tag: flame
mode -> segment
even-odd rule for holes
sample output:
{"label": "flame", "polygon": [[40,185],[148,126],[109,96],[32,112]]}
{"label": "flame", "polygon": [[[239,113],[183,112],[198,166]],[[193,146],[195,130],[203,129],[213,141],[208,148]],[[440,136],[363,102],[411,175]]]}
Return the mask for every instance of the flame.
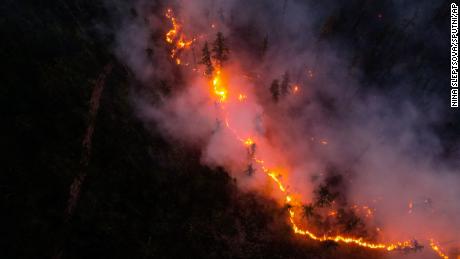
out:
{"label": "flame", "polygon": [[286,189],[282,183],[279,179],[279,175],[278,177],[275,172],[269,171],[271,170],[266,169],[266,170],[263,171],[267,171],[267,175],[271,177],[278,186],[278,187],[282,192],[286,192]]}
{"label": "flame", "polygon": [[[383,243],[367,241],[360,237],[353,237],[342,235],[318,235],[305,228],[301,228],[296,221],[295,205],[301,204],[301,202],[295,200],[292,195],[288,192],[286,187],[282,181],[282,175],[275,170],[265,167],[265,161],[252,155],[252,161],[256,163],[262,170],[275,184],[281,193],[283,193],[285,202],[288,206],[289,218],[289,222],[294,233],[319,242],[332,241],[338,243],[351,244],[370,249],[377,249],[389,251],[400,250],[407,248],[411,249],[415,246],[411,241],[407,241],[391,243]],[[173,26],[166,34],[166,41],[170,44],[174,45],[171,56],[179,66],[182,61],[176,56],[180,50],[190,47],[195,40],[186,41],[181,33],[181,26],[175,18],[171,9],[167,9],[166,16],[171,22]],[[210,83],[212,87],[211,93],[217,97],[220,103],[225,102],[228,97],[228,90],[222,84],[222,75],[221,68],[218,66]],[[253,138],[240,138],[236,130],[232,128],[227,117],[224,118],[225,126],[234,134],[235,138],[241,141],[244,146],[249,147],[255,144]],[[442,251],[439,245],[435,244],[435,240],[431,239],[430,246],[442,259],[449,259]],[[366,216],[371,216],[373,212],[369,207],[363,205],[363,209],[367,212]],[[245,100],[247,96],[239,93],[238,98],[239,102]],[[297,93],[300,89],[299,85],[294,85],[293,93]],[[309,70],[306,72],[310,78],[313,77],[313,71]],[[326,140],[321,140],[321,144],[325,145],[328,144]],[[409,205],[409,209],[412,209],[412,201]],[[337,215],[333,211],[330,215]],[[219,108],[224,109],[224,105]],[[380,227],[376,230],[380,232]],[[211,25],[212,29],[216,26]]]}
{"label": "flame", "polygon": [[300,87],[298,85],[294,85],[292,91],[295,95],[296,94],[300,91]]}
{"label": "flame", "polygon": [[399,242],[390,244],[378,243],[374,243],[365,241],[361,238],[356,238],[339,235],[333,236],[329,236],[325,235],[321,236],[318,236],[308,230],[299,228],[295,222],[295,211],[291,208],[289,209],[290,221],[291,225],[294,232],[295,233],[300,235],[309,237],[310,239],[322,242],[327,241],[333,241],[337,243],[354,244],[363,247],[373,249],[381,249],[385,250],[390,251],[397,249],[401,249],[407,247],[413,247],[410,241]]}
{"label": "flame", "polygon": [[238,100],[242,102],[243,101],[247,99],[247,96],[243,94],[239,94],[238,99]]}
{"label": "flame", "polygon": [[430,239],[430,246],[439,256],[440,257],[444,259],[448,259],[448,257],[435,242],[433,239]]}
{"label": "flame", "polygon": [[219,101],[220,102],[224,102],[227,98],[228,93],[226,88],[222,86],[221,69],[217,69],[217,70],[212,80],[213,91],[216,96],[218,97]]}
{"label": "flame", "polygon": [[181,65],[181,60],[177,57],[180,51],[189,48],[197,38],[193,38],[192,40],[185,40],[185,37],[183,33],[181,33],[182,29],[182,26],[174,15],[172,9],[168,8],[165,16],[171,21],[172,27],[166,34],[165,39],[167,43],[173,45],[173,49],[171,51],[170,57],[175,60],[176,64]]}
{"label": "flame", "polygon": [[250,146],[254,144],[254,141],[250,138],[246,138],[248,139],[244,140],[244,144],[247,146]]}
{"label": "flame", "polygon": [[173,43],[173,40],[176,36],[180,27],[176,19],[173,14],[172,10],[169,8],[168,7],[166,14],[165,14],[168,19],[170,19],[171,22],[173,26],[173,28],[169,30],[166,34],[166,41],[169,43]]}
{"label": "flame", "polygon": [[449,259],[449,257],[440,249],[442,248],[438,246],[440,245],[437,245],[433,239],[430,239],[430,245],[431,249],[436,252],[439,256],[440,257],[444,259]]}

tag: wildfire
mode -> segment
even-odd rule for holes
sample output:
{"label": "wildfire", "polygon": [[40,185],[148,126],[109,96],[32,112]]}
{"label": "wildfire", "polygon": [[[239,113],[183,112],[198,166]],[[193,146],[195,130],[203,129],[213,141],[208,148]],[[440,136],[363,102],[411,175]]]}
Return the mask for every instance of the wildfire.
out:
{"label": "wildfire", "polygon": [[169,43],[173,43],[173,37],[174,39],[179,29],[179,26],[177,22],[175,17],[174,17],[171,9],[167,9],[166,16],[167,18],[171,20],[173,27],[173,28],[169,30],[166,34],[166,41]]}
{"label": "wildfire", "polygon": [[412,247],[411,241],[400,242],[393,244],[374,243],[365,241],[361,238],[355,238],[338,235],[334,236],[329,236],[325,235],[321,236],[318,236],[308,230],[304,230],[298,227],[294,220],[295,216],[295,211],[291,208],[289,210],[290,218],[290,222],[294,233],[305,236],[309,237],[311,239],[322,242],[327,241],[333,241],[339,243],[354,244],[359,246],[368,248],[373,249],[382,249],[390,251],[397,249],[401,249],[407,247]]}
{"label": "wildfire", "polygon": [[[306,229],[301,228],[296,222],[295,205],[302,204],[293,198],[282,181],[282,175],[275,170],[266,167],[264,160],[252,156],[251,158],[274,183],[283,194],[286,205],[289,205],[288,209],[289,215],[289,220],[293,233],[307,237],[313,240],[321,242],[330,241],[347,244],[352,244],[371,249],[377,249],[389,251],[409,249],[417,248],[417,243],[409,241],[390,243],[383,243],[366,241],[362,238],[351,237],[342,235],[318,235]],[[166,33],[166,42],[174,46],[171,52],[171,58],[175,59],[176,63],[180,65],[181,61],[177,56],[182,49],[186,49],[191,46],[195,39],[187,41],[181,32],[181,25],[174,16],[171,9],[167,9],[166,16],[171,22],[173,27]],[[213,74],[210,84],[212,87],[211,93],[218,98],[219,103],[225,102],[228,98],[228,90],[223,84],[221,67],[218,67]],[[235,138],[241,141],[243,145],[249,148],[255,144],[253,138],[240,138],[236,130],[232,128],[226,115],[225,118],[225,126],[234,134]],[[448,258],[441,250],[440,246],[435,244],[434,240],[430,240],[430,246],[441,258],[446,259]],[[366,206],[362,206],[368,218],[373,215],[373,210]],[[239,94],[237,99],[241,102],[246,100],[247,96],[243,94]],[[294,94],[300,91],[300,87],[295,84],[292,90]],[[307,72],[309,78],[313,77],[313,71],[309,70]],[[321,140],[320,143],[324,145],[328,144],[327,140]],[[330,216],[334,216],[338,213],[333,211]],[[409,205],[410,212],[412,208],[412,201]],[[214,23],[210,27],[215,28]],[[222,104],[220,109],[224,109]],[[381,229],[377,228],[378,232]]]}
{"label": "wildfire", "polygon": [[228,93],[226,87],[225,89],[222,85],[221,71],[222,70],[218,69],[215,74],[214,78],[212,80],[213,91],[215,95],[219,98],[219,102],[224,102],[227,98]]}
{"label": "wildfire", "polygon": [[189,48],[193,43],[196,39],[195,38],[191,40],[186,40],[184,34],[180,32],[182,31],[182,27],[175,16],[170,8],[168,8],[165,16],[171,21],[172,27],[166,34],[165,38],[167,43],[173,45],[173,49],[171,51],[170,57],[175,60],[176,64],[180,65],[181,61],[178,55],[181,50]]}

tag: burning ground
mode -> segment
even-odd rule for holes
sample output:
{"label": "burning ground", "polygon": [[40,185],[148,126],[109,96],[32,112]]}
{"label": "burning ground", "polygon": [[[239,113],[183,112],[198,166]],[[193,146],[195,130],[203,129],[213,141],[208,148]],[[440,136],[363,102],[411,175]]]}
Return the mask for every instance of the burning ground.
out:
{"label": "burning ground", "polygon": [[[73,70],[58,55],[38,71],[45,89],[57,89],[62,79],[56,76],[66,70],[66,78],[91,77],[97,81],[72,80],[70,85],[89,85],[85,100],[90,98],[89,115],[74,114],[80,126],[62,131],[73,133],[72,151],[83,147],[82,164],[72,164],[74,155],[51,156],[53,146],[42,149],[41,156],[54,165],[48,171],[57,173],[51,186],[61,186],[46,197],[63,197],[60,201],[50,205],[45,197],[39,200],[48,208],[43,217],[27,212],[22,220],[33,235],[52,236],[35,247],[26,242],[26,254],[49,254],[58,257],[176,257],[193,256],[197,257],[362,258],[454,258],[458,255],[460,222],[457,215],[460,210],[457,200],[460,195],[458,167],[458,114],[445,107],[448,67],[447,26],[448,3],[429,3],[355,1],[345,4],[330,2],[319,3],[288,1],[138,1],[134,4],[115,2],[92,9],[90,4],[60,6],[73,17],[67,26],[77,33],[69,38],[77,44]],[[22,212],[18,197],[43,197],[41,184],[19,196],[10,186],[21,186],[22,178],[13,172],[33,170],[19,161],[20,171],[11,170],[6,206],[8,210]],[[28,125],[39,125],[25,115],[16,117],[16,123],[34,138]],[[22,237],[18,232],[9,243],[16,244]],[[16,245],[4,250],[11,258]],[[74,104],[82,111],[87,105],[83,102]],[[50,30],[51,36],[64,30]],[[59,175],[64,167],[68,173]]]}

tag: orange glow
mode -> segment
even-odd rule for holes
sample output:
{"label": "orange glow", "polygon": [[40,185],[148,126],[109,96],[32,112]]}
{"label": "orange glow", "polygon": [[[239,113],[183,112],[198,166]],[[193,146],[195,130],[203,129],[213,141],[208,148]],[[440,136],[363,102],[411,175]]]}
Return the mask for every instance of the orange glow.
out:
{"label": "orange glow", "polygon": [[239,94],[238,99],[239,101],[243,101],[247,99],[247,96],[243,94]]}
{"label": "orange glow", "polygon": [[226,88],[222,86],[221,70],[219,68],[216,72],[214,77],[212,81],[213,91],[215,95],[219,98],[219,102],[224,102],[227,98],[228,93]]}
{"label": "orange glow", "polygon": [[300,87],[298,85],[294,85],[293,88],[293,90],[292,90],[294,94],[296,94],[300,91]]}
{"label": "orange glow", "polygon": [[448,257],[435,242],[433,239],[430,239],[430,246],[432,249],[433,250],[438,254],[438,256],[444,259],[448,259]]}
{"label": "orange glow", "polygon": [[254,143],[254,142],[251,138],[247,138],[244,142],[245,145],[248,146],[255,144]]}
{"label": "orange glow", "polygon": [[336,211],[332,211],[328,213],[328,216],[334,217],[338,214],[337,213]]}
{"label": "orange glow", "polygon": [[366,213],[366,217],[370,217],[373,216],[373,210],[370,208],[366,206],[363,206],[364,210],[365,208]]}

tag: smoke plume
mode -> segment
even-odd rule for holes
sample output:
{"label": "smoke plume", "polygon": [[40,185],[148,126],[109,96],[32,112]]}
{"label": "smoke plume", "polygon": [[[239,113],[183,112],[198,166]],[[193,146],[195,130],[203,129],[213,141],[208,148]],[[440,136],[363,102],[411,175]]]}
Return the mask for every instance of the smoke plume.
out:
{"label": "smoke plume", "polygon": [[[426,247],[430,247],[426,240],[435,239],[445,251],[452,251],[460,245],[460,186],[458,136],[446,126],[458,115],[447,109],[447,72],[448,27],[441,17],[446,8],[445,3],[410,3],[406,1],[379,3],[357,0],[343,5],[337,1],[223,1],[204,0],[200,1],[138,1],[120,20],[115,49],[120,60],[128,66],[140,83],[132,91],[133,106],[146,124],[160,129],[166,138],[183,143],[200,150],[202,163],[212,168],[222,167],[235,178],[242,190],[260,192],[283,203],[284,197],[254,158],[264,161],[263,167],[273,169],[290,194],[305,205],[313,203],[322,187],[327,187],[329,192],[337,194],[335,207],[362,208],[354,210],[366,225],[367,233],[380,241],[418,240]],[[222,83],[229,92],[225,102],[214,96],[208,78],[203,75],[205,68],[200,62],[205,41],[211,47],[220,31],[229,49],[229,58],[222,67]],[[180,50],[171,58],[172,46],[165,41],[165,35],[173,24],[165,15],[169,7],[181,25],[180,33],[193,42],[189,48]],[[424,251],[413,256],[433,258],[433,251]],[[274,94],[271,87],[277,79],[279,92]],[[242,145],[249,138],[255,144]],[[396,257],[405,256],[400,254],[390,254]],[[361,211],[367,208],[369,215]]]}

